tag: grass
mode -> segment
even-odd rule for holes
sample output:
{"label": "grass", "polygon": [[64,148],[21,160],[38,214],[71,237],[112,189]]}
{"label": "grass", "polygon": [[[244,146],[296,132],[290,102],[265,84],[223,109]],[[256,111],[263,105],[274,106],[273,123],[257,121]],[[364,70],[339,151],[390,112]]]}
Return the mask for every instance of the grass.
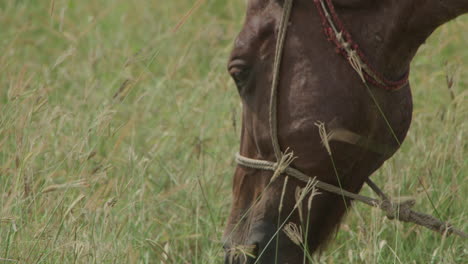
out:
{"label": "grass", "polygon": [[[240,28],[244,2],[214,0],[198,2],[186,0],[168,1],[119,0],[79,1],[53,0],[49,1],[17,0],[0,2],[0,257],[2,263],[219,263],[222,255],[220,240],[224,223],[229,212],[234,152],[238,149],[240,106],[237,92],[224,69],[233,38]],[[437,215],[466,230],[466,205],[464,199],[468,192],[466,151],[467,85],[466,66],[468,62],[468,20],[465,16],[439,29],[421,49],[414,63],[411,79],[415,103],[414,122],[403,148],[373,177],[390,195],[415,195],[418,210]],[[445,238],[421,228],[386,220],[379,211],[357,204],[344,223],[335,240],[321,258],[320,263],[461,263],[468,258],[467,243],[456,237]],[[454,77],[451,93],[447,88],[446,75]],[[194,6],[193,15],[184,16]]]}

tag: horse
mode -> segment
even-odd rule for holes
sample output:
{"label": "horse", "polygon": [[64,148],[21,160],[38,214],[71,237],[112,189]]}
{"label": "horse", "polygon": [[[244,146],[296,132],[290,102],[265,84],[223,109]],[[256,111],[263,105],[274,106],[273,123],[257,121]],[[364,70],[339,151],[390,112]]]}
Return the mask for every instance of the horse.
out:
{"label": "horse", "polygon": [[[248,0],[245,21],[235,41],[228,63],[228,70],[237,87],[242,103],[242,122],[239,157],[245,160],[271,162],[270,170],[238,163],[233,178],[233,202],[224,233],[225,263],[302,263],[304,254],[314,254],[324,249],[352,204],[353,199],[315,187],[312,180],[306,183],[290,176],[285,168],[294,168],[317,180],[357,195],[372,173],[396,152],[405,138],[412,119],[412,97],[408,79],[410,64],[418,49],[438,26],[468,12],[468,0]],[[290,230],[308,230],[295,240],[282,225],[287,221]]]}

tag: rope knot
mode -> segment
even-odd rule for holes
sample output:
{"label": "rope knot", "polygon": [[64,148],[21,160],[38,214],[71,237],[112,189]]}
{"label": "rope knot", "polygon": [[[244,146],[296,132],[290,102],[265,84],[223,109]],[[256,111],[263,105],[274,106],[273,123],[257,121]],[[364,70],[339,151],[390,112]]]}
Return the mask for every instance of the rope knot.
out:
{"label": "rope knot", "polygon": [[387,200],[383,200],[380,206],[381,209],[385,211],[387,218],[391,220],[396,219],[406,222],[410,222],[411,220],[412,211],[411,208],[415,205],[415,201],[411,199],[402,202],[396,203],[392,203],[391,201]]}
{"label": "rope knot", "polygon": [[281,155],[278,160],[274,165],[274,173],[271,179],[271,183],[273,181],[279,176],[285,172],[285,171],[296,158],[294,155],[294,153],[287,148],[284,153],[282,151]]}

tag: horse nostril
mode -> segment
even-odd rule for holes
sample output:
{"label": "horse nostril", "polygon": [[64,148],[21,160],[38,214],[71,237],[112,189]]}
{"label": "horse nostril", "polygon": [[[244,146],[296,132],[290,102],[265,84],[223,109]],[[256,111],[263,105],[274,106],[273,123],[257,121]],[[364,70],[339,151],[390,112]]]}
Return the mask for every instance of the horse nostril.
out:
{"label": "horse nostril", "polygon": [[231,243],[227,242],[222,245],[222,246],[225,251],[226,251],[231,247]]}

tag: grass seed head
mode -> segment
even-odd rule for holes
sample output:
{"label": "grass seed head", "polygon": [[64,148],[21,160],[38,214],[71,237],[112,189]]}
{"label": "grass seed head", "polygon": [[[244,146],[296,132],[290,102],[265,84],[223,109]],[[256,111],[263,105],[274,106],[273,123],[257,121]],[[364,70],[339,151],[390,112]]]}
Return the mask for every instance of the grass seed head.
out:
{"label": "grass seed head", "polygon": [[304,244],[302,229],[302,228],[297,226],[295,223],[290,222],[283,227],[283,231],[293,243],[297,245],[302,247]]}

